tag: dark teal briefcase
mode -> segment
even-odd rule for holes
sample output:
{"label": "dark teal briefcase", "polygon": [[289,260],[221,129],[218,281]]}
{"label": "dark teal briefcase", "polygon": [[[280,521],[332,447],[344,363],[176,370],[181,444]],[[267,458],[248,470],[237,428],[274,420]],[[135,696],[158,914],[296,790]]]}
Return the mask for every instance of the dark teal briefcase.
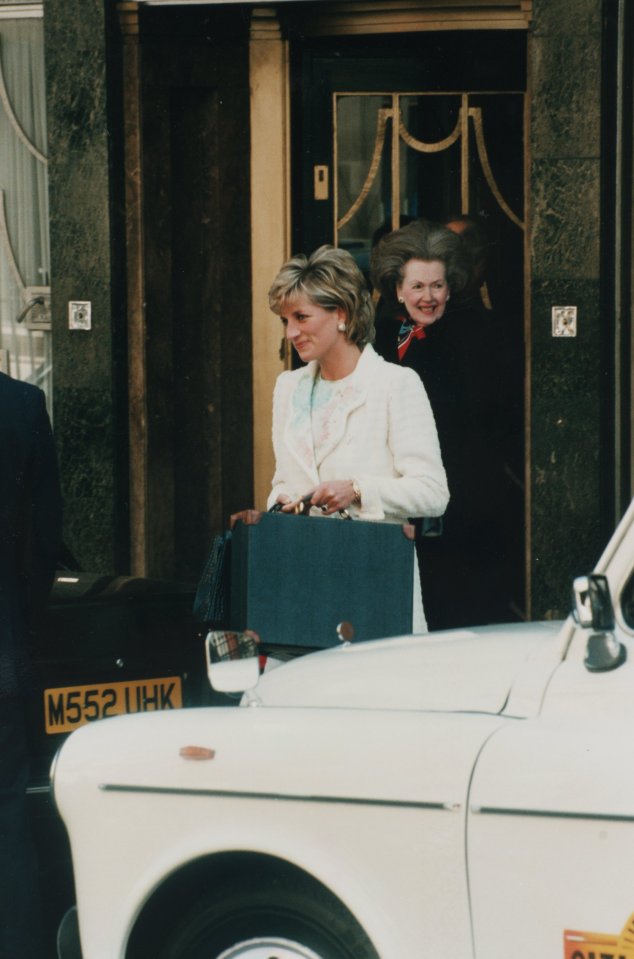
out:
{"label": "dark teal briefcase", "polygon": [[338,645],[337,626],[343,621],[349,621],[354,627],[356,641],[412,633],[414,565],[413,527],[406,525],[246,511],[234,524],[231,546],[230,626],[236,630],[251,629],[257,631],[263,644],[319,648]]}

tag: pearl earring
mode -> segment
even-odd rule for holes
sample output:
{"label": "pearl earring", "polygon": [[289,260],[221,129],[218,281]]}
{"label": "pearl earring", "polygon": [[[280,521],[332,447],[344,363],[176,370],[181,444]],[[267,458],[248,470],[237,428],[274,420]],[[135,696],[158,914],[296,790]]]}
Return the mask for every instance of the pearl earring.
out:
{"label": "pearl earring", "polygon": [[398,300],[398,302],[402,304],[404,303],[404,299],[401,297],[399,297]]}
{"label": "pearl earring", "polygon": [[339,332],[345,332],[346,328],[346,326],[344,322],[340,322],[337,328]]}

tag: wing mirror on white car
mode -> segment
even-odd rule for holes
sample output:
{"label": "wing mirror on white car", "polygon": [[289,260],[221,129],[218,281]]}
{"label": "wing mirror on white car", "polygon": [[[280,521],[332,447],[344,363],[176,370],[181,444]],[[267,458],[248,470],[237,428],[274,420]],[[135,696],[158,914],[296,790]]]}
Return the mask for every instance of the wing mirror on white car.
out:
{"label": "wing mirror on white car", "polygon": [[614,635],[615,622],[614,611],[607,577],[601,574],[592,574],[575,578],[573,585],[573,617],[581,627],[593,630],[593,634],[588,639],[584,661],[586,668],[592,672],[605,672],[619,667],[625,661],[627,653],[626,648]]}
{"label": "wing mirror on white car", "polygon": [[260,665],[257,634],[249,630],[242,632],[224,630],[226,631],[211,631],[206,635],[205,643],[208,680],[215,691],[230,694],[237,694],[253,688],[258,684],[260,676]]}

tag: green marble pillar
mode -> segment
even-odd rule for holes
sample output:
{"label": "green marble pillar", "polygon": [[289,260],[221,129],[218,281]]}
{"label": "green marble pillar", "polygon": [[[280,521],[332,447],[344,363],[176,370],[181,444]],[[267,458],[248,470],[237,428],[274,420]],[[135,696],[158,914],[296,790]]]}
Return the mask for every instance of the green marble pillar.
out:
{"label": "green marble pillar", "polygon": [[[126,566],[124,482],[127,471],[125,460],[125,388],[118,379],[122,374],[117,339],[122,322],[118,279],[124,272],[113,260],[113,191],[110,174],[112,144],[109,132],[107,58],[108,8],[104,0],[46,0],[44,15],[48,121],[55,431],[59,454],[65,504],[65,540],[83,568],[98,571],[121,570]],[[92,313],[92,330],[69,330],[68,301],[90,301]]]}
{"label": "green marble pillar", "polygon": [[[602,548],[601,513],[601,451],[607,439],[601,432],[601,391],[609,387],[602,364],[602,318],[600,314],[601,0],[534,0],[530,48],[530,81],[532,90],[530,196],[532,212],[530,239],[531,270],[530,397],[530,569],[533,618],[567,615],[571,577],[591,570]],[[577,305],[578,329],[577,337],[552,337],[551,307]]]}

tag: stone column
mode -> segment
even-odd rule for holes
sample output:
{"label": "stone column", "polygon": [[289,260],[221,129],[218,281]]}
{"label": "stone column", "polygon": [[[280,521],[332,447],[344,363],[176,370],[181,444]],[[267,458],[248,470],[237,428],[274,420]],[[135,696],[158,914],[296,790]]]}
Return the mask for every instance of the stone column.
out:
{"label": "stone column", "polygon": [[[530,72],[532,96],[530,189],[532,212],[530,235],[532,314],[528,341],[530,385],[529,416],[530,461],[527,469],[529,582],[533,618],[567,615],[571,577],[592,569],[604,542],[601,527],[600,450],[605,443],[600,418],[602,391],[611,388],[602,365],[602,327],[609,318],[600,316],[601,55],[601,0],[535,0],[530,48]],[[552,306],[577,306],[577,336],[552,336]]]}
{"label": "stone column", "polygon": [[[95,571],[123,570],[127,561],[126,477],[126,433],[120,428],[127,401],[118,388],[117,377],[126,369],[116,342],[121,329],[121,302],[120,273],[112,259],[112,218],[107,83],[107,5],[76,0],[46,0],[44,17],[48,120],[53,351],[53,380],[56,436],[65,504],[65,540],[83,568]],[[70,301],[88,301],[91,305],[91,329],[69,329],[69,305]]]}
{"label": "stone column", "polygon": [[252,296],[254,427],[254,489],[256,506],[262,509],[270,488],[274,465],[271,437],[271,404],[275,379],[285,366],[280,354],[282,325],[269,310],[267,292],[274,277],[289,253],[289,236],[290,230],[288,64],[287,44],[281,36],[274,8],[254,8],[252,15],[250,42],[251,126]]}

